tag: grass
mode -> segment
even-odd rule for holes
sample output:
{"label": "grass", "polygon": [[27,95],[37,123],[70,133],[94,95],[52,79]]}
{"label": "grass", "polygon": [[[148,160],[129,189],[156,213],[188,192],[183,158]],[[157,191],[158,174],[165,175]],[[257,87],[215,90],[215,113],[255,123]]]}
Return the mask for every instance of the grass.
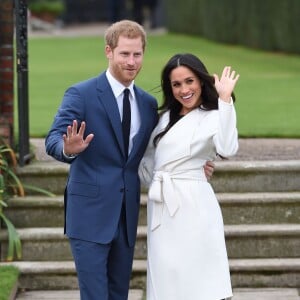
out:
{"label": "grass", "polygon": [[[235,91],[237,98],[236,106],[238,117],[238,128],[240,137],[300,137],[300,124],[299,120],[300,110],[300,94],[299,90],[300,74],[300,56],[266,52],[246,48],[238,46],[220,44],[197,37],[171,34],[156,36],[149,36],[143,68],[136,81],[137,84],[151,93],[160,101],[161,95],[156,88],[159,86],[161,69],[168,59],[174,54],[180,52],[190,52],[195,54],[203,60],[210,73],[220,73],[224,65],[232,65],[241,75]],[[69,85],[96,75],[106,69],[107,61],[104,55],[104,45],[102,37],[72,37],[66,38],[53,37],[49,38],[31,38],[29,42],[30,126],[30,136],[35,137],[44,137],[48,131],[65,90]]]}
{"label": "grass", "polygon": [[0,269],[0,300],[5,300],[9,299],[9,297],[18,279],[19,273],[18,269],[12,266],[1,266]]}

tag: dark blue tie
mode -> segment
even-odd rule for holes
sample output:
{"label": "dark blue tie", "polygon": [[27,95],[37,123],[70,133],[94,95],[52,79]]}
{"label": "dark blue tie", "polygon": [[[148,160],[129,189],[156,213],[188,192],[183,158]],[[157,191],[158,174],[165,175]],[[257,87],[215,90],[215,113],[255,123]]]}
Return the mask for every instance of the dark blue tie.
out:
{"label": "dark blue tie", "polygon": [[122,126],[124,143],[124,147],[126,158],[127,160],[128,154],[129,139],[130,133],[131,115],[131,111],[129,99],[129,89],[125,88],[127,89],[124,89],[123,103],[123,109]]}

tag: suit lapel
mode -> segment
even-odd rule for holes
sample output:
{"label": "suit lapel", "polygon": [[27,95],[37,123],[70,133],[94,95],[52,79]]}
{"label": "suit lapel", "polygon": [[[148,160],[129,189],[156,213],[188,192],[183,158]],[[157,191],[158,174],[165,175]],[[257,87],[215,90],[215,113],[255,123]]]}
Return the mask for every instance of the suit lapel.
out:
{"label": "suit lapel", "polygon": [[125,157],[124,148],[124,147],[121,121],[117,103],[111,88],[105,75],[105,73],[102,73],[98,78],[97,87],[98,93],[98,97],[100,101],[103,105],[106,111],[115,135],[122,153]]}

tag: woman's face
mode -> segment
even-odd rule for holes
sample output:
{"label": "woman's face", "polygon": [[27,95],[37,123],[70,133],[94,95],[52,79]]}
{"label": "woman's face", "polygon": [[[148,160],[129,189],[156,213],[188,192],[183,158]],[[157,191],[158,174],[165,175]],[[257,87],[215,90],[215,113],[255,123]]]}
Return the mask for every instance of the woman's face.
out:
{"label": "woman's face", "polygon": [[202,90],[201,87],[201,83],[197,76],[188,68],[184,66],[179,66],[171,71],[170,76],[170,81],[172,89],[173,95],[177,101],[178,101],[182,104],[182,108],[180,114],[184,115],[188,113],[192,110],[197,107],[201,104],[201,94]]}

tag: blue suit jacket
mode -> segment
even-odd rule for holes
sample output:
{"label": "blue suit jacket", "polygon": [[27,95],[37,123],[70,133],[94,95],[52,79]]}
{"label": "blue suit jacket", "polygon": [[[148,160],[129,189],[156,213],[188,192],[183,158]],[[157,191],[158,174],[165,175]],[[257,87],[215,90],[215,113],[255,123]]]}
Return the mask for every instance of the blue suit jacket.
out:
{"label": "blue suit jacket", "polygon": [[86,121],[86,129],[85,134],[93,133],[94,137],[86,150],[78,155],[71,163],[65,194],[65,231],[69,237],[102,243],[109,243],[113,238],[117,228],[125,192],[128,241],[130,246],[134,245],[136,237],[140,199],[140,183],[137,170],[141,159],[147,146],[150,135],[157,122],[157,103],[154,97],[135,86],[135,93],[141,119],[141,124],[138,134],[134,137],[132,150],[127,161],[124,154],[121,122],[117,104],[111,88],[104,72],[99,77],[93,78],[70,87],[66,92],[51,128],[46,138],[46,149],[47,153],[60,161],[67,162],[62,153],[63,147],[62,135],[66,132],[67,126],[72,124],[73,120]]}

